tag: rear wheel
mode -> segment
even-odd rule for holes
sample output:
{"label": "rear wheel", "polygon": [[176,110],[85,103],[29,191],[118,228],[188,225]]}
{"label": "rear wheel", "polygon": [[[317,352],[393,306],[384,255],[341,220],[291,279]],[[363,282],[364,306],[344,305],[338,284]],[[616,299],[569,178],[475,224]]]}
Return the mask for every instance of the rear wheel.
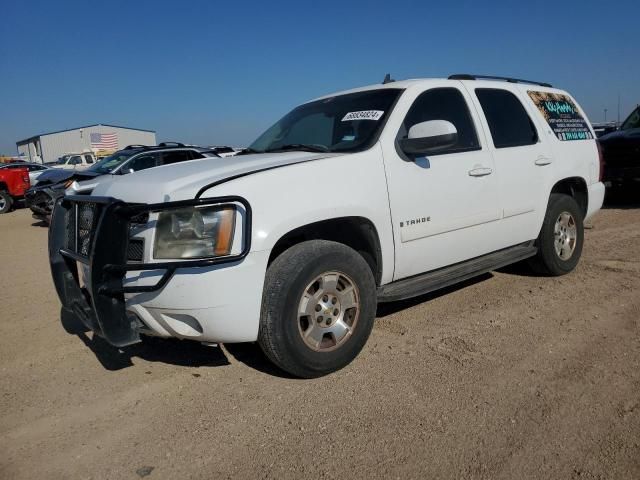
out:
{"label": "rear wheel", "polygon": [[563,275],[573,270],[578,264],[581,254],[584,240],[583,219],[582,211],[573,197],[563,194],[552,194],[550,198],[544,221],[537,242],[538,252],[536,256],[531,259],[530,264],[538,273],[555,276]]}
{"label": "rear wheel", "polygon": [[259,337],[259,344],[269,359],[285,371],[297,376],[307,378],[318,377],[342,368],[352,361],[362,349],[372,329],[376,310],[376,286],[370,267],[359,253],[343,244],[321,240],[315,240],[295,245],[280,255],[269,267],[265,280]]}
{"label": "rear wheel", "polygon": [[10,211],[12,206],[13,200],[9,193],[5,191],[0,191],[0,214],[6,213]]}

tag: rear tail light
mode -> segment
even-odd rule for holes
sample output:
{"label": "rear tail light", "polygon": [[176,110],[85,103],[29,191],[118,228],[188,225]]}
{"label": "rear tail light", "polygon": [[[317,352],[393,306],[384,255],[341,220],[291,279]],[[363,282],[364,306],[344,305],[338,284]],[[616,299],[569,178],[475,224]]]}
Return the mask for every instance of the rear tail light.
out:
{"label": "rear tail light", "polygon": [[599,174],[598,179],[601,183],[604,177],[604,173],[605,163],[603,153],[603,149],[601,145],[597,140],[596,143],[598,152],[599,162]]}

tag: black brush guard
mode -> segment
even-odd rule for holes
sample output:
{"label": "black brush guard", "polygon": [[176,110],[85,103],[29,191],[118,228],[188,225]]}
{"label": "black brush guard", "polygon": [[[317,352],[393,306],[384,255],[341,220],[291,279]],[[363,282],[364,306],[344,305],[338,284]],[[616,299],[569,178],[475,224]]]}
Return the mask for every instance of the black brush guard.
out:
{"label": "black brush guard", "polygon": [[[49,253],[51,270],[55,287],[64,309],[76,316],[89,328],[115,346],[120,347],[139,342],[139,322],[135,316],[127,315],[125,308],[125,294],[157,291],[165,286],[178,268],[204,267],[243,260],[250,250],[251,228],[251,207],[243,197],[229,196],[152,204],[130,204],[108,197],[66,196],[57,200],[52,216],[49,234]],[[238,203],[244,208],[242,237],[243,242],[240,254],[192,260],[152,263],[126,263],[131,224],[139,222],[140,217],[153,212],[203,205],[236,206]],[[144,286],[124,286],[123,282],[127,271],[152,271],[164,271],[157,284]],[[79,265],[86,265],[87,275],[79,271]]]}

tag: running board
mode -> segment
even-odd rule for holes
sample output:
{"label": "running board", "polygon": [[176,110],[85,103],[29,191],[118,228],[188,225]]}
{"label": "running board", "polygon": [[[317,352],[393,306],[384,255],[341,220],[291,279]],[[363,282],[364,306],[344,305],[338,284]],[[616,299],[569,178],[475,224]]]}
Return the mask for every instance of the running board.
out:
{"label": "running board", "polygon": [[460,282],[533,256],[538,252],[532,241],[522,244],[511,247],[446,267],[400,280],[384,285],[378,289],[378,302],[382,303],[402,300],[431,292]]}

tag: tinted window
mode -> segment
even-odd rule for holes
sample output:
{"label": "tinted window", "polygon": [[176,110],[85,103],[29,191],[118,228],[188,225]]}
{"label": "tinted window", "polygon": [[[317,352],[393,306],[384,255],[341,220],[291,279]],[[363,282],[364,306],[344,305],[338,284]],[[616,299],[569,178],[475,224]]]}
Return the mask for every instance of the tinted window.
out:
{"label": "tinted window", "polygon": [[204,155],[199,152],[195,151],[190,151],[190,158],[193,159],[197,159],[204,158]]}
{"label": "tinted window", "polygon": [[178,162],[185,161],[191,159],[189,151],[183,150],[175,151],[163,152],[162,163],[164,165],[170,164]]}
{"label": "tinted window", "polygon": [[503,148],[529,145],[537,143],[538,138],[537,131],[522,104],[515,95],[508,91],[497,89],[476,89],[476,94],[483,110],[492,135],[494,146],[498,148]]}
{"label": "tinted window", "polygon": [[71,165],[77,165],[82,163],[82,161],[81,156],[72,156],[68,163]]}
{"label": "tinted window", "polygon": [[621,128],[621,130],[640,128],[640,108],[638,108],[633,112],[629,116],[624,122]]}
{"label": "tinted window", "polygon": [[400,134],[400,138],[406,138],[410,128],[417,123],[433,120],[445,120],[450,122],[456,127],[458,134],[458,143],[454,146],[438,153],[440,154],[475,150],[480,148],[475,128],[471,119],[467,104],[460,91],[454,88],[435,88],[422,93],[415,101],[405,118]]}
{"label": "tinted window", "polygon": [[84,155],[85,160],[87,164],[92,164],[93,162],[93,160],[92,156],[88,155]]}
{"label": "tinted window", "polygon": [[134,172],[154,167],[157,165],[157,154],[144,154],[133,159],[123,167],[123,173],[131,173],[128,171],[133,170]]}

